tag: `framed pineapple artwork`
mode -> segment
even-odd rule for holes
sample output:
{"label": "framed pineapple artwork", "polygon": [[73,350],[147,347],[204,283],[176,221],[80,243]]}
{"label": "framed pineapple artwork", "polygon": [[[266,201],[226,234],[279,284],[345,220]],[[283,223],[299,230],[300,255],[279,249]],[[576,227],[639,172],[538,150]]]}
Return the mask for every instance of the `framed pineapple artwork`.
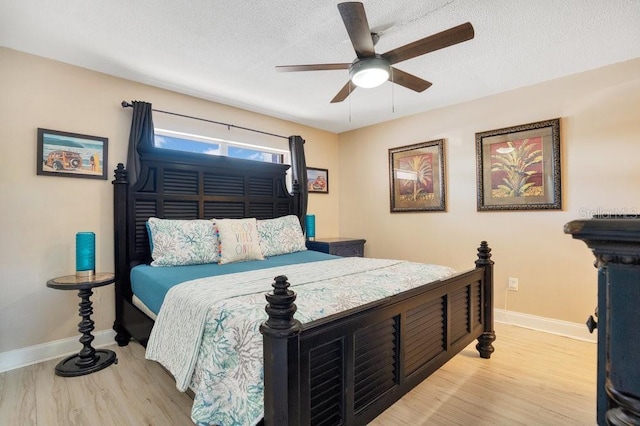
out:
{"label": "framed pineapple artwork", "polygon": [[444,140],[440,139],[396,148],[389,149],[390,208],[390,212],[423,212],[446,211],[445,194],[445,163]]}
{"label": "framed pineapple artwork", "polygon": [[506,128],[476,133],[477,191],[477,211],[522,210],[562,210],[560,144],[560,118]]}

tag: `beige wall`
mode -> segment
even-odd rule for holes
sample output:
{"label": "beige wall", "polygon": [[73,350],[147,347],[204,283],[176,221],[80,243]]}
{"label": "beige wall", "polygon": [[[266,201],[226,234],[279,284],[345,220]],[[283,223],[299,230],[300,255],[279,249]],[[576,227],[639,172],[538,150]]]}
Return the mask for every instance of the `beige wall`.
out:
{"label": "beige wall", "polygon": [[[309,164],[331,170],[331,194],[313,195],[309,202],[309,210],[317,213],[320,219],[318,226],[323,233],[337,235],[339,178],[337,135],[285,121],[108,76],[84,69],[0,48],[0,144],[3,160],[0,169],[0,332],[0,353],[78,335],[77,292],[48,289],[45,284],[49,278],[73,273],[75,269],[75,232],[87,230],[96,232],[96,268],[101,271],[113,271],[113,240],[112,171],[118,162],[125,162],[131,111],[120,107],[121,100],[143,100],[153,103],[154,108],[173,111],[284,135],[298,134],[306,139],[306,153]],[[36,175],[36,133],[38,127],[105,137],[109,138],[108,181]],[[219,137],[247,142],[268,140],[254,134],[212,125],[208,127],[192,122],[169,122],[167,117],[156,114],[153,119],[158,126],[184,126],[184,132],[193,129]],[[114,318],[113,285],[95,290],[93,298],[96,331],[107,330],[112,326]]]}
{"label": "beige wall", "polygon": [[[583,242],[573,240],[563,233],[563,225],[571,220],[606,212],[640,213],[640,58],[630,61],[529,87],[341,134],[339,156],[342,183],[340,197],[340,229],[342,234],[366,238],[366,256],[398,258],[445,264],[461,269],[472,267],[476,249],[480,240],[487,240],[492,246],[495,263],[495,307],[546,317],[582,323],[596,305],[596,270],[592,267],[593,257]],[[499,212],[476,212],[476,179],[475,132],[561,117],[563,211]],[[389,213],[388,148],[445,138],[447,189],[447,213]],[[508,277],[519,277],[520,291],[509,293],[505,302]]]}
{"label": "beige wall", "polygon": [[[0,48],[0,145],[5,153],[0,179],[0,353],[77,335],[77,294],[45,288],[45,282],[52,277],[74,273],[74,233],[87,229],[97,234],[97,269],[113,270],[113,223],[111,169],[125,160],[131,113],[119,105],[122,100],[145,100],[160,108],[285,135],[300,134],[306,139],[307,165],[330,169],[330,194],[311,194],[308,211],[317,215],[317,236],[346,236],[367,238],[366,255],[448,264],[461,270],[473,266],[476,245],[484,238],[491,243],[496,263],[496,307],[505,308],[507,276],[520,278],[520,292],[509,292],[507,309],[581,323],[596,305],[595,270],[591,265],[593,259],[585,245],[563,234],[562,227],[568,221],[600,211],[640,212],[639,163],[640,145],[640,59],[343,134],[336,134],[108,76],[84,69]],[[563,192],[564,211],[518,212],[476,212],[475,132],[557,117],[561,117]],[[389,214],[388,148],[445,138],[447,175],[447,213]],[[38,127],[109,137],[109,177],[108,181],[36,176],[36,131]],[[237,130],[177,121],[156,113],[155,125],[248,142],[281,143]],[[96,331],[109,329],[113,321],[113,286],[96,289],[93,299]]]}

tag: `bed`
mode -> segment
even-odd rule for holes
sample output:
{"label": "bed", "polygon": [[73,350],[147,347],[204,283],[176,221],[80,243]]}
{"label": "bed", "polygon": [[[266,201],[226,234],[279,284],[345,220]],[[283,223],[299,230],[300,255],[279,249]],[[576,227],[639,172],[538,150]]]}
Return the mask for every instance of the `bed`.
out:
{"label": "bed", "polygon": [[[298,290],[304,295],[294,264],[289,275],[279,273],[281,265],[270,266],[260,297],[265,321],[260,324],[263,356],[260,383],[264,417],[260,422],[269,425],[293,425],[366,424],[477,338],[480,357],[489,358],[494,350],[493,309],[493,263],[487,242],[480,242],[474,269],[416,285],[406,290],[302,323],[296,319],[296,303],[303,306],[305,302],[302,298],[296,300]],[[136,185],[129,185],[126,168],[120,163],[115,171],[114,190],[114,212],[116,317],[114,325],[118,345],[127,345],[132,338],[146,346],[154,326],[154,315],[137,301],[132,289],[131,278],[133,268],[151,263],[148,222],[151,217],[184,220],[217,218],[266,220],[291,215],[301,218],[298,187],[294,183],[292,195],[286,189],[287,165],[187,153],[151,148],[140,152],[140,174]],[[317,262],[347,262],[342,259],[318,258]],[[361,259],[365,264],[375,260]]]}

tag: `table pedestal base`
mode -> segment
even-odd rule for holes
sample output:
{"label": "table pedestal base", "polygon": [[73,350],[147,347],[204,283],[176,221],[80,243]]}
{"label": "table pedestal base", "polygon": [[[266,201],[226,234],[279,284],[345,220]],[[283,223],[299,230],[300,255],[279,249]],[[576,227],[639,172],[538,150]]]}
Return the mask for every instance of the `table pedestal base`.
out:
{"label": "table pedestal base", "polygon": [[74,377],[89,374],[103,369],[112,364],[117,363],[116,355],[114,351],[103,349],[95,350],[95,362],[87,365],[78,365],[78,363],[81,359],[79,354],[73,355],[64,359],[56,365],[55,370],[56,375],[64,377]]}

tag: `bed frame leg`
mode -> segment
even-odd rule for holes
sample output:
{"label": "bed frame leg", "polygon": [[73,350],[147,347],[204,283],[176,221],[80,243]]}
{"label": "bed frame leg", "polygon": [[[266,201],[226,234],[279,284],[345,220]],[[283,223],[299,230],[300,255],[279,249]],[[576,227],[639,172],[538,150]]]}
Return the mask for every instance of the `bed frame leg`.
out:
{"label": "bed frame leg", "polygon": [[481,358],[488,359],[490,358],[495,349],[492,344],[496,338],[495,331],[485,332],[477,339],[478,343],[476,344],[476,348],[479,353]]}
{"label": "bed frame leg", "polygon": [[118,343],[118,346],[127,346],[131,338],[131,336],[125,328],[120,323],[116,321],[113,326],[113,330],[116,331],[115,341]]}
{"label": "bed frame leg", "polygon": [[269,319],[260,326],[260,330],[263,335],[264,381],[264,422],[265,426],[278,425],[299,425],[300,407],[299,334],[301,330],[301,323],[292,318],[297,308],[294,302],[296,298],[296,293],[288,289],[289,285],[286,276],[278,276],[272,285],[275,290],[265,295],[268,302],[265,308]]}
{"label": "bed frame leg", "polygon": [[481,358],[488,359],[495,350],[492,344],[496,340],[496,335],[494,329],[494,316],[493,307],[494,303],[493,290],[493,267],[494,263],[491,259],[491,250],[486,241],[482,241],[478,249],[478,258],[475,263],[477,267],[484,267],[484,281],[482,290],[483,294],[483,301],[482,306],[483,312],[482,316],[483,320],[484,328],[483,334],[478,337],[478,342],[476,346]]}

